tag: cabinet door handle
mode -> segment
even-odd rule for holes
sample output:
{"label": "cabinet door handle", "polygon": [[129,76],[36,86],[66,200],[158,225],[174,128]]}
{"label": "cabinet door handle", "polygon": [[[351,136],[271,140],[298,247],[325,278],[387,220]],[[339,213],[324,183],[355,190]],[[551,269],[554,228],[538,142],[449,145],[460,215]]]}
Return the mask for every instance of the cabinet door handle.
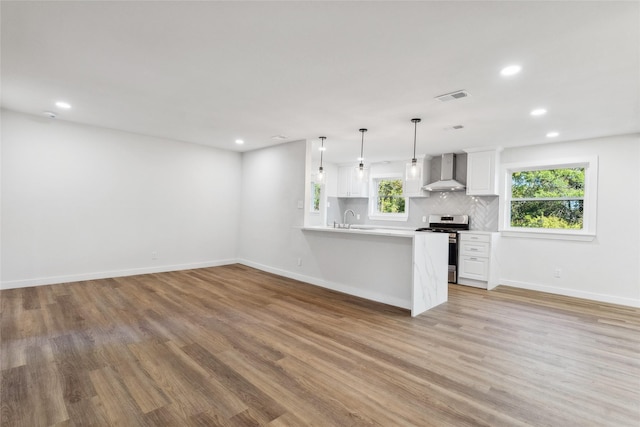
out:
{"label": "cabinet door handle", "polygon": [[478,251],[478,249],[476,248],[470,248],[470,251]]}
{"label": "cabinet door handle", "polygon": [[474,236],[470,237],[470,239],[474,240],[478,240],[478,237],[472,237]]}
{"label": "cabinet door handle", "polygon": [[470,260],[477,261],[477,258],[473,257],[471,258],[470,259]]}

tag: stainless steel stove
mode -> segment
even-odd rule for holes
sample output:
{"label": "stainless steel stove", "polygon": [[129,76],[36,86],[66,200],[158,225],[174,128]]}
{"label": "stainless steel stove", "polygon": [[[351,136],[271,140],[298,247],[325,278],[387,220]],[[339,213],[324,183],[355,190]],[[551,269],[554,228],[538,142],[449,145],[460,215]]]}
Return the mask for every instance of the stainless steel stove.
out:
{"label": "stainless steel stove", "polygon": [[449,233],[449,256],[448,279],[449,283],[457,283],[458,248],[458,231],[463,230],[469,230],[469,219],[468,215],[429,215],[428,220],[428,227],[423,228],[419,228],[415,231],[426,232],[442,232]]}

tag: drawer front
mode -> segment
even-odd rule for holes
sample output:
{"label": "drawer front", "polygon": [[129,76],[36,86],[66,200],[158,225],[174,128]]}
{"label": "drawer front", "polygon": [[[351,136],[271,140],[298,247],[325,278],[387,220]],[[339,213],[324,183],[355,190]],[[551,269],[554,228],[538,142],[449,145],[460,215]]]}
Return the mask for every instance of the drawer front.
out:
{"label": "drawer front", "polygon": [[460,258],[459,273],[459,277],[463,277],[476,280],[487,281],[488,279],[488,272],[489,260],[485,258],[464,256]]}
{"label": "drawer front", "polygon": [[490,244],[485,242],[476,242],[462,241],[460,248],[460,256],[468,256],[489,257],[490,251]]}
{"label": "drawer front", "polygon": [[487,243],[491,241],[491,236],[487,234],[483,234],[463,233],[459,233],[460,241],[465,242],[465,241],[478,242],[487,242]]}

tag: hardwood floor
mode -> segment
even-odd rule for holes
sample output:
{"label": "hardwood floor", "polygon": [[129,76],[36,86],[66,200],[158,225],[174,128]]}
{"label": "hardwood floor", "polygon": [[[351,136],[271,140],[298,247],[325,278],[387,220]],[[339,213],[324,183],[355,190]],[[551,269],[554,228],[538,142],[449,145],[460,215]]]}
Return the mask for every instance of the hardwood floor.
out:
{"label": "hardwood floor", "polygon": [[186,426],[301,426],[305,425],[336,426],[369,425],[394,426],[638,426],[640,421],[640,310],[505,287],[490,292],[451,284],[449,302],[413,319],[403,310],[359,299],[237,265],[222,267],[0,291],[1,309],[2,426]]}

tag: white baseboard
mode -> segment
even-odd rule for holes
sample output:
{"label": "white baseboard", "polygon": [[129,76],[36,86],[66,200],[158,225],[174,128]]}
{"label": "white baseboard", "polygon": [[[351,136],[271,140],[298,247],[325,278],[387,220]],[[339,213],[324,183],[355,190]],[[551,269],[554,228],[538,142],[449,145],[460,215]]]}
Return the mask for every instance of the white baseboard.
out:
{"label": "white baseboard", "polygon": [[[0,282],[0,290],[8,289],[47,285],[72,282],[157,273],[221,266],[238,263],[264,271],[317,286],[370,300],[406,309],[411,309],[411,301],[401,299],[351,286],[346,284],[334,282],[273,267],[244,259],[227,259],[203,262],[150,267],[79,274],[75,275],[57,276]],[[627,298],[578,290],[557,287],[526,282],[502,279],[499,284],[514,287],[591,300],[640,308],[640,299]]]}
{"label": "white baseboard", "polygon": [[520,281],[506,280],[502,279],[499,284],[513,287],[538,291],[590,300],[621,305],[640,308],[640,299],[636,299],[620,297],[609,295],[577,290],[551,286],[525,282]]}
{"label": "white baseboard", "polygon": [[483,289],[487,289],[488,285],[486,281],[481,281],[473,279],[458,277],[458,279],[457,284],[462,285],[474,287]]}
{"label": "white baseboard", "polygon": [[221,260],[182,264],[158,266],[101,272],[86,273],[73,275],[57,276],[9,281],[4,281],[0,283],[0,290],[8,289],[29,287],[81,281],[130,276],[145,274],[158,273],[219,266],[237,263],[237,259],[228,259],[226,260]]}
{"label": "white baseboard", "polygon": [[411,309],[411,301],[393,297],[340,283],[328,281],[311,276],[304,275],[286,270],[269,266],[244,259],[238,259],[237,262],[244,265],[274,274],[303,282],[328,289],[373,301],[382,303],[405,309]]}
{"label": "white baseboard", "polygon": [[55,276],[0,282],[0,290],[9,289],[49,285],[64,283],[120,277],[194,269],[212,267],[238,263],[264,271],[317,286],[370,300],[406,309],[411,309],[411,302],[401,299],[343,284],[329,281],[310,276],[300,274],[286,270],[269,266],[243,259],[229,259],[223,260],[183,264],[109,271],[60,276]]}

